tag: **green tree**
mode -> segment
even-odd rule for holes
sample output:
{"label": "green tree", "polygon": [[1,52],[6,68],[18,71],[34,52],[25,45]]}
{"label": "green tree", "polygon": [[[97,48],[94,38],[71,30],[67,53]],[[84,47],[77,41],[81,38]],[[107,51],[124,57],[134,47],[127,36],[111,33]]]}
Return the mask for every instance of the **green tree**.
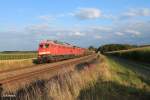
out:
{"label": "green tree", "polygon": [[88,49],[92,51],[96,51],[98,49],[93,46],[89,46]]}

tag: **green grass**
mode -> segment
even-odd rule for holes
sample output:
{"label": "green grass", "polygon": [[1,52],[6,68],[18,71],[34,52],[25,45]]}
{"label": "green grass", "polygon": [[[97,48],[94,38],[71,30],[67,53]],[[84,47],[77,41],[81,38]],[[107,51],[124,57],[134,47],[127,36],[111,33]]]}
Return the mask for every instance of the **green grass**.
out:
{"label": "green grass", "polygon": [[124,58],[129,59],[136,61],[138,61],[148,63],[150,64],[150,58],[149,60],[150,54],[150,47],[142,47],[140,48],[139,48],[128,50],[115,51],[106,53],[106,54],[115,56]]}
{"label": "green grass", "polygon": [[[121,100],[150,100],[150,84],[145,81],[149,81],[150,80],[146,77],[150,76],[145,77],[139,73],[138,72],[138,71],[131,68],[137,67],[132,65],[122,61],[122,60],[110,58],[107,58],[108,69],[111,74],[111,78],[110,79],[106,81],[104,80],[100,77],[98,81],[95,84],[90,86],[91,87],[87,87],[81,91],[80,90],[80,94],[78,98],[81,100]],[[144,78],[145,80],[142,79]],[[143,73],[144,75],[144,72]]]}
{"label": "green grass", "polygon": [[125,83],[129,85],[136,85],[140,87],[140,85],[144,84],[143,83],[141,79],[139,77],[140,75],[138,71],[137,73],[135,69],[130,69],[132,68],[136,68],[136,66],[134,66],[130,64],[129,64],[126,62],[119,60],[121,59],[107,58],[108,59],[108,63],[110,67],[109,68],[113,76],[112,75],[113,80],[117,82],[118,83],[123,84]]}
{"label": "green grass", "polygon": [[36,58],[37,57],[37,53],[0,53],[0,60],[8,60],[19,59],[23,59]]}

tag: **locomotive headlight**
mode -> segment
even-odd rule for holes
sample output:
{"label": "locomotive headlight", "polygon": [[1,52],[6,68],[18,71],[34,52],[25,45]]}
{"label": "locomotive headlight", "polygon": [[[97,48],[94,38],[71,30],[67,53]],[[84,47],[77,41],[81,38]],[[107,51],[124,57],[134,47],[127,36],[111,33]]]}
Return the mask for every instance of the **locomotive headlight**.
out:
{"label": "locomotive headlight", "polygon": [[45,54],[50,54],[50,51],[46,51],[48,52],[39,52],[40,55]]}

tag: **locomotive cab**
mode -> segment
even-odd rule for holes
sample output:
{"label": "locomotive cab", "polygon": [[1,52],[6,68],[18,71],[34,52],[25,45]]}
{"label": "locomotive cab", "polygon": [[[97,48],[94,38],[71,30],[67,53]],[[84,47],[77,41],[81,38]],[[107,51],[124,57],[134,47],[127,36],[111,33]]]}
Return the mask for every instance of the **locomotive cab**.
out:
{"label": "locomotive cab", "polygon": [[50,44],[46,43],[41,43],[39,44],[38,53],[38,58],[39,62],[48,62],[50,58],[51,53],[49,49],[50,48]]}
{"label": "locomotive cab", "polygon": [[38,52],[39,50],[38,54],[39,56],[43,55],[47,54],[46,55],[50,54],[49,47],[51,46],[47,43],[43,43],[39,44],[39,47]]}

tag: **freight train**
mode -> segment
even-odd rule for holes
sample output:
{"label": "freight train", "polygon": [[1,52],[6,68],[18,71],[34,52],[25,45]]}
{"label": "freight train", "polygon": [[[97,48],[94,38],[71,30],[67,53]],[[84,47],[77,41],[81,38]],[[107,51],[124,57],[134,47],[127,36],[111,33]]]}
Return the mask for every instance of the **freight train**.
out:
{"label": "freight train", "polygon": [[71,58],[84,55],[86,54],[87,49],[78,47],[76,46],[74,46],[70,44],[57,41],[47,40],[43,40],[45,41],[41,41],[39,44],[38,51],[38,62],[41,63],[45,63],[49,62],[58,61]]}

